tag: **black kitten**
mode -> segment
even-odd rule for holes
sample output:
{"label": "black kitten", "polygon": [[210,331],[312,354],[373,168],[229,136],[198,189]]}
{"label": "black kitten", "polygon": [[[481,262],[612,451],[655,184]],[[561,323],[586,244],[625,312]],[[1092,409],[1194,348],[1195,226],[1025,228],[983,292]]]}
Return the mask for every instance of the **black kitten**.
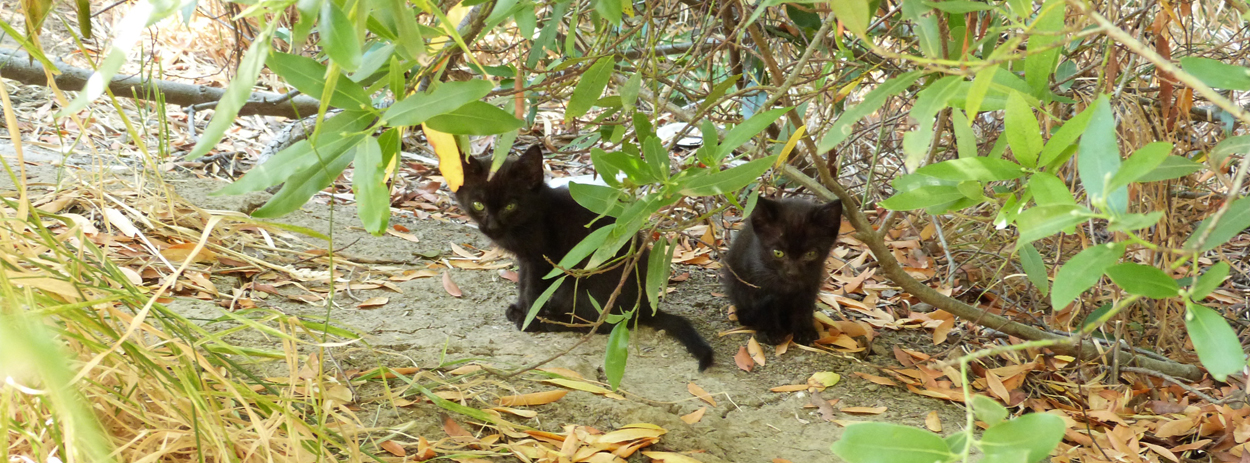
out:
{"label": "black kitten", "polygon": [[808,344],[817,339],[818,334],[813,322],[817,294],[826,275],[824,263],[836,240],[841,221],[841,205],[839,201],[818,205],[799,199],[772,200],[760,197],[746,224],[733,241],[723,261],[722,278],[731,302],[736,306],[736,315],[741,325],[754,327],[763,341],[773,344],[783,342],[786,336],[792,334],[795,342]]}
{"label": "black kitten", "polygon": [[[611,216],[596,219],[597,215],[574,201],[567,188],[552,188],[544,183],[541,148],[533,146],[518,158],[506,160],[493,177],[488,180],[490,162],[473,158],[463,162],[465,182],[455,194],[456,199],[478,225],[479,229],[497,245],[514,254],[519,265],[519,299],[508,307],[506,315],[520,330],[531,305],[555,280],[542,279],[554,268],[550,262],[557,262],[580,241],[596,229],[613,223]],[[592,324],[600,315],[589,299],[593,298],[600,304],[605,304],[621,280],[623,268],[613,270],[574,280],[566,280],[546,302],[534,321],[528,326],[528,331],[586,331],[585,327],[571,327],[566,324]],[[666,332],[681,342],[698,361],[700,371],[712,364],[713,350],[684,317],[653,310],[642,288],[645,276],[647,256],[645,251],[638,266],[623,286],[614,308],[616,312],[638,306],[640,323]],[[604,324],[599,332],[607,332],[609,326]]]}

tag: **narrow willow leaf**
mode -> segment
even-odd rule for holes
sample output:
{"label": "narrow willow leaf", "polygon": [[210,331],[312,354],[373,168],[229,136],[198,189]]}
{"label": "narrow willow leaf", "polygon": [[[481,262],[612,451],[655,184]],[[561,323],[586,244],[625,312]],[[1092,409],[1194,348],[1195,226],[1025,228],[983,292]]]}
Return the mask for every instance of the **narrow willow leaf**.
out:
{"label": "narrow willow leaf", "polygon": [[1164,142],[1154,142],[1137,149],[1122,165],[1109,182],[1109,189],[1114,190],[1140,180],[1141,178],[1154,171],[1169,155],[1173,147],[1172,143]]}
{"label": "narrow willow leaf", "polygon": [[897,424],[877,422],[862,422],[849,424],[840,438],[832,446],[832,452],[847,463],[929,463],[950,461],[958,456],[951,453],[945,441],[938,435],[924,430]]}
{"label": "narrow willow leaf", "polygon": [[1034,207],[1020,213],[1016,220],[1016,224],[1020,234],[1017,247],[1049,236],[1087,220],[1092,213],[1083,207],[1070,205],[1055,205]]}
{"label": "narrow willow leaf", "polygon": [[990,427],[983,434],[979,445],[985,456],[987,461],[1013,461],[1002,457],[1006,455],[1018,455],[1022,450],[1025,454],[1023,462],[1032,463],[1040,461],[1048,456],[1062,440],[1066,427],[1063,419],[1056,415],[1047,413],[1032,413]]}
{"label": "narrow willow leaf", "polygon": [[954,133],[956,141],[958,156],[960,158],[973,158],[977,157],[978,151],[977,143],[978,139],[972,129],[967,117],[962,110],[955,109],[951,112],[953,125],[952,129]]}
{"label": "narrow willow leaf", "polygon": [[656,180],[662,180],[667,179],[670,175],[670,163],[669,154],[658,137],[651,137],[646,139],[643,144],[643,151],[646,163],[650,168],[651,173]]}
{"label": "narrow willow leaf", "polygon": [[621,0],[595,0],[594,5],[595,11],[614,26],[621,27],[623,13]]}
{"label": "narrow willow leaf", "polygon": [[1180,288],[1176,281],[1157,268],[1135,263],[1128,262],[1109,267],[1106,272],[1112,281],[1129,293],[1149,298],[1164,299],[1177,296]]}
{"label": "narrow willow leaf", "polygon": [[193,149],[186,159],[193,160],[202,156],[214,148],[229,127],[234,124],[236,116],[249,97],[270,50],[268,36],[255,38],[242,59],[235,77],[228,85],[221,99],[216,106],[212,118]]}
{"label": "narrow willow leaf", "polygon": [[568,121],[583,115],[590,110],[599,99],[605,88],[612,74],[615,61],[614,56],[606,56],[595,62],[582,76],[574,89],[565,112],[565,120]]}
{"label": "narrow willow leaf", "polygon": [[333,155],[321,150],[315,164],[291,175],[276,194],[267,201],[265,205],[255,210],[251,215],[260,218],[271,218],[283,216],[302,207],[316,193],[330,186],[354,159],[361,142],[371,137],[362,134],[358,134],[344,139],[352,145],[338,154]]}
{"label": "narrow willow leaf", "polygon": [[266,162],[250,170],[240,179],[210,194],[214,196],[221,195],[236,195],[262,190],[284,182],[292,175],[318,163],[318,154],[326,158],[334,157],[356,144],[363,135],[359,133],[367,127],[373,117],[368,111],[344,111],[324,121],[320,136],[315,140],[317,151],[313,150],[313,144],[306,140],[302,140],[276,153]]}
{"label": "narrow willow leaf", "polygon": [[1038,165],[1050,168],[1054,168],[1068,160],[1072,153],[1068,150],[1085,131],[1097,105],[1091,105],[1067,121],[1056,131],[1052,134],[1039,156]]}
{"label": "narrow willow leaf", "polygon": [[1199,277],[1192,287],[1190,293],[1191,299],[1195,301],[1200,301],[1205,298],[1212,292],[1219,287],[1228,276],[1230,271],[1230,265],[1225,262],[1220,262],[1207,269],[1207,271]]}
{"label": "narrow willow leaf", "polygon": [[665,293],[669,276],[671,271],[671,258],[677,246],[670,245],[667,239],[661,238],[655,242],[648,257],[646,279],[646,292],[650,305],[654,309],[659,307],[659,299]]}
{"label": "narrow willow leaf", "polygon": [[1057,272],[1054,281],[1054,288],[1051,294],[1051,302],[1054,310],[1062,310],[1082,293],[1097,284],[1108,267],[1116,263],[1122,256],[1126,249],[1124,243],[1107,243],[1086,248],[1070,259]]}
{"label": "narrow willow leaf", "polygon": [[736,191],[759,179],[760,176],[770,168],[775,160],[775,156],[770,156],[751,161],[741,165],[722,171],[709,173],[697,176],[687,181],[680,189],[681,194],[688,196],[700,196],[719,195]]}
{"label": "narrow willow leaf", "polygon": [[[1222,245],[1244,230],[1250,227],[1250,195],[1231,202],[1227,211],[1220,219],[1215,229],[1211,231],[1207,239],[1198,251],[1205,252]],[[1208,217],[1199,224],[1185,244],[1186,247],[1191,249],[1198,246],[1197,242],[1210,226],[1214,217]]]}
{"label": "narrow willow leaf", "polygon": [[503,133],[518,129],[523,126],[524,122],[495,106],[481,101],[472,101],[451,112],[429,118],[425,125],[439,131],[456,135],[489,135]]}
{"label": "narrow willow leaf", "polygon": [[1025,176],[1024,172],[1020,165],[1006,160],[981,157],[954,159],[928,165],[916,170],[915,174],[934,177],[945,180],[962,181],[972,180],[985,182],[1016,179]]}
{"label": "narrow willow leaf", "polygon": [[321,35],[321,45],[331,59],[343,69],[349,72],[354,72],[361,64],[362,58],[360,41],[355,27],[352,22],[337,4],[332,1],[326,1],[322,6],[319,28]]}
{"label": "narrow willow leaf", "polygon": [[1181,156],[1170,156],[1166,157],[1153,171],[1149,172],[1137,179],[1137,181],[1142,183],[1169,180],[1184,177],[1202,169],[1203,165],[1190,160]]}
{"label": "narrow willow leaf", "polygon": [[[604,373],[608,379],[610,388],[614,391],[618,389],[624,374],[628,356],[628,348],[630,331],[627,321],[622,321],[615,324],[609,336],[605,354]],[[617,17],[618,23],[621,18]],[[608,1],[618,1],[616,0],[605,0]]]}
{"label": "narrow willow leaf", "polygon": [[1019,92],[1012,91],[1009,95],[1007,103],[1005,123],[1005,135],[1015,157],[1024,167],[1031,168],[1036,167],[1038,156],[1044,146],[1039,124],[1031,108]]}
{"label": "narrow willow leaf", "polygon": [[567,252],[550,272],[542,277],[546,280],[562,274],[564,270],[574,268],[586,258],[602,246],[607,239],[613,227],[608,226],[604,226],[595,230],[589,234],[574,246],[571,250]]}
{"label": "narrow willow leaf", "polygon": [[[352,186],[358,206],[358,213],[367,231],[377,236],[384,232],[388,224],[390,211],[390,192],[386,185],[385,168],[382,146],[377,138],[367,137],[358,148],[352,180]],[[388,145],[398,141],[397,130],[391,129],[378,138],[386,138]]]}
{"label": "narrow willow leaf", "polygon": [[[715,153],[717,164],[736,149],[764,130],[778,118],[792,108],[778,108],[756,114],[726,132]],[[704,138],[706,144],[707,138]]]}
{"label": "narrow willow leaf", "polygon": [[1080,141],[1080,154],[1077,165],[1079,177],[1092,203],[1100,204],[1105,202],[1107,209],[1115,213],[1126,213],[1128,200],[1127,189],[1109,190],[1106,187],[1108,181],[1120,168],[1120,155],[1115,131],[1116,123],[1107,95],[1103,95],[1094,103],[1094,111],[1088,126]]}
{"label": "narrow willow leaf", "polygon": [[978,72],[975,77],[966,98],[964,107],[968,114],[970,120],[974,120],[980,111],[983,103],[998,70],[999,66],[995,64]]}
{"label": "narrow willow leaf", "polygon": [[1225,319],[1217,312],[1209,308],[1187,301],[1187,312],[1185,318],[1186,329],[1202,364],[1217,381],[1224,382],[1228,376],[1242,371],[1247,365],[1245,353],[1236,334]]}
{"label": "narrow willow leaf", "polygon": [[565,280],[568,276],[562,276],[555,281],[542,293],[535,300],[529,309],[522,325],[522,330],[525,330],[533,321],[546,303]]}
{"label": "narrow willow leaf", "polygon": [[1032,24],[1032,28],[1038,34],[1030,34],[1026,46],[1026,55],[1024,65],[1025,77],[1030,88],[1034,89],[1034,95],[1050,94],[1049,85],[1050,78],[1057,65],[1061,48],[1052,47],[1052,43],[1066,39],[1063,35],[1058,33],[1063,29],[1066,15],[1064,0],[1046,0],[1041,6],[1038,16]]}
{"label": "narrow willow leaf", "polygon": [[1020,255],[1021,263],[1029,280],[1038,288],[1043,296],[1049,294],[1049,281],[1046,267],[1041,255],[1032,244],[1027,244],[1020,248]]}
{"label": "narrow willow leaf", "polygon": [[1250,135],[1241,135],[1227,138],[1221,141],[1207,154],[1213,165],[1220,165],[1229,155],[1250,153]]}
{"label": "narrow willow leaf", "polygon": [[[313,59],[285,53],[275,52],[269,56],[267,64],[272,70],[285,79],[288,83],[307,95],[323,95],[326,82],[327,67]],[[331,106],[347,109],[366,110],[372,110],[372,101],[364,88],[347,79],[338,79],[330,100]]]}
{"label": "narrow willow leaf", "polygon": [[912,210],[936,206],[952,202],[965,197],[964,193],[957,186],[945,185],[929,185],[896,194],[878,204],[882,207],[891,210]]}
{"label": "narrow willow leaf", "polygon": [[632,113],[635,111],[635,107],[641,88],[642,76],[642,72],[635,72],[620,89],[620,95],[626,112]]}
{"label": "narrow willow leaf", "polygon": [[[623,194],[621,190],[604,186],[575,183],[571,183],[568,187],[573,198],[577,203],[595,213],[612,217],[619,217],[626,207],[619,201]],[[601,176],[605,174],[600,171]]]}
{"label": "narrow willow leaf", "polygon": [[912,71],[887,80],[868,93],[859,104],[840,115],[817,146],[818,153],[825,153],[832,149],[847,138],[852,133],[854,124],[865,117],[875,112],[882,107],[889,97],[896,96],[908,88],[919,78],[923,75],[923,71]]}
{"label": "narrow willow leaf", "polygon": [[909,114],[917,120],[917,128],[904,134],[903,141],[903,146],[906,157],[906,164],[909,169],[915,170],[927,154],[932,142],[935,118],[938,112],[947,106],[950,100],[959,90],[962,78],[958,76],[948,76],[940,79],[918,93],[918,97]]}
{"label": "narrow willow leaf", "polygon": [[963,14],[975,12],[991,10],[995,7],[990,4],[970,1],[968,0],[943,0],[939,2],[924,0],[921,2],[927,6],[937,9],[945,13],[954,14]]}
{"label": "narrow willow leaf", "polygon": [[1250,90],[1250,69],[1240,66],[1231,65],[1214,59],[1190,56],[1179,59],[1182,69],[1200,79],[1207,85],[1215,88],[1241,91]]}
{"label": "narrow willow leaf", "polygon": [[833,12],[835,18],[839,21],[851,32],[861,38],[865,38],[872,12],[870,8],[870,2],[867,0],[841,0],[839,1],[829,2],[828,5]]}
{"label": "narrow willow leaf", "polygon": [[1062,180],[1050,173],[1046,172],[1039,172],[1032,175],[1029,179],[1028,188],[1038,206],[1063,205],[1076,205],[1076,201],[1072,194]]}
{"label": "narrow willow leaf", "polygon": [[1131,213],[1121,214],[1112,217],[1108,225],[1107,230],[1112,232],[1131,231],[1135,231],[1153,226],[1159,222],[1164,215],[1164,211],[1156,211],[1143,214]]}
{"label": "narrow willow leaf", "polygon": [[489,81],[478,79],[468,81],[443,83],[435,89],[417,94],[409,95],[403,100],[392,105],[383,115],[383,121],[389,126],[408,126],[419,125],[433,117],[449,113],[458,109],[471,102],[477,101],[489,94],[493,87]]}

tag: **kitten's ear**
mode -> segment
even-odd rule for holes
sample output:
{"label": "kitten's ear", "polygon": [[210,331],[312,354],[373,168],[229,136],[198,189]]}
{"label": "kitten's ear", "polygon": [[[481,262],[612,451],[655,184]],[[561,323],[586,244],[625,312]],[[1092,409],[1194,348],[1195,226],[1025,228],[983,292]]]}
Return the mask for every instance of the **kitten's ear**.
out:
{"label": "kitten's ear", "polygon": [[757,200],[755,207],[749,218],[752,224],[757,228],[762,226],[766,226],[776,221],[779,215],[780,202],[760,196]]}
{"label": "kitten's ear", "polygon": [[484,166],[482,162],[472,155],[466,155],[462,153],[461,159],[462,166],[465,176],[474,176],[474,177],[483,175],[486,171],[486,166]]}
{"label": "kitten's ear", "polygon": [[530,187],[536,187],[543,183],[544,177],[543,162],[542,164],[543,154],[541,145],[535,144],[526,150],[520,157],[518,161],[518,177],[524,184]]}
{"label": "kitten's ear", "polygon": [[813,211],[813,221],[822,225],[827,228],[832,228],[836,231],[840,229],[841,224],[842,206],[840,200],[835,200],[819,207]]}

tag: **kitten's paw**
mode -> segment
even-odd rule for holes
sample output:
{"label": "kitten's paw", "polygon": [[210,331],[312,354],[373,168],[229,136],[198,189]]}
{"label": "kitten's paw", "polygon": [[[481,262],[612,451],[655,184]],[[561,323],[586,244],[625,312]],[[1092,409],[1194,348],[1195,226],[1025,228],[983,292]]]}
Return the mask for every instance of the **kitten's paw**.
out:
{"label": "kitten's paw", "polygon": [[514,303],[515,304],[510,304],[506,311],[506,316],[509,321],[515,324],[518,330],[522,330],[527,313]]}
{"label": "kitten's paw", "polygon": [[815,340],[819,339],[819,335],[815,328],[810,326],[796,330],[793,337],[793,341],[799,344],[808,345],[812,344]]}

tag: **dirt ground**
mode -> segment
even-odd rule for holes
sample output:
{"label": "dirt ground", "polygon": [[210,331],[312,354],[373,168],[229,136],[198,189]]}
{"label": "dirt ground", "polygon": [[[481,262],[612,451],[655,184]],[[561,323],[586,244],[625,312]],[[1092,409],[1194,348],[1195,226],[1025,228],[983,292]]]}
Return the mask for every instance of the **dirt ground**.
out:
{"label": "dirt ground", "polygon": [[[853,373],[880,374],[872,365],[897,365],[889,346],[900,343],[919,350],[933,347],[927,337],[885,331],[862,360],[792,348],[779,358],[766,345],[767,365],[746,373],[735,366],[733,356],[747,340],[748,334],[717,335],[738,326],[727,318],[727,300],[712,293],[720,291],[715,272],[695,267],[681,267],[673,273],[690,272],[661,305],[662,309],[689,318],[717,350],[715,366],[699,373],[694,360],[673,339],[643,327],[633,337],[622,387],[628,398],[622,401],[575,390],[553,404],[532,407],[539,413],[534,419],[510,417],[515,422],[560,433],[566,425],[585,425],[608,431],[635,422],[653,423],[669,430],[653,449],[685,452],[703,450],[696,458],[708,462],[766,462],[781,458],[795,463],[837,461],[829,449],[844,427],[821,418],[806,392],[774,393],[771,387],[804,383],[812,373],[830,371],[843,375],[840,383],[820,393],[824,399],[840,399],[834,407],[887,407],[882,415],[858,416],[837,412],[837,419],[884,421],[922,427],[929,412],[936,411],[949,434],[963,422],[963,409],[958,405],[867,382]],[[504,318],[504,310],[515,297],[514,283],[502,278],[497,270],[450,270],[450,275],[464,294],[459,298],[448,295],[439,278],[421,278],[397,284],[403,293],[381,290],[352,291],[351,298],[389,297],[389,303],[371,310],[356,309],[357,302],[340,293],[337,306],[327,312],[334,323],[365,333],[367,344],[331,349],[343,369],[368,369],[377,366],[436,368],[441,364],[468,359],[500,368],[524,366],[565,350],[580,338],[572,333],[522,333]],[[427,268],[433,261],[425,256],[452,256],[451,243],[467,248],[490,249],[490,242],[470,225],[437,219],[418,220],[409,214],[392,218],[392,224],[406,227],[419,242],[388,236],[375,237],[363,231],[353,206],[335,206],[332,225],[330,206],[316,202],[278,220],[332,235],[336,247],[348,256],[376,262],[407,263],[411,269]],[[359,415],[370,425],[383,427],[409,424],[408,434],[427,436],[432,440],[444,437],[437,406],[427,403],[395,408],[380,399],[380,388],[358,390]],[[265,199],[266,192],[239,197],[208,196],[226,183],[189,174],[163,173],[163,177],[184,199],[209,210],[247,210]],[[29,177],[34,184],[50,188],[62,175],[89,173],[91,164],[70,160],[60,169],[60,154],[37,149],[27,149]],[[591,380],[606,381],[601,370],[607,337],[599,335],[548,365],[570,369]],[[183,298],[169,305],[191,319],[205,322],[219,317],[223,309],[209,302]],[[270,308],[315,319],[327,317],[326,306],[272,297],[262,302]],[[678,418],[705,405],[686,390],[691,381],[712,394],[717,402],[697,424],[689,425]],[[523,393],[552,387],[517,378],[505,385]],[[235,340],[273,348],[277,341],[255,334]],[[226,294],[237,280],[215,280],[219,290]],[[11,147],[3,146],[0,153],[12,160]],[[4,177],[0,190],[12,189]],[[308,237],[316,247],[327,244]]]}

